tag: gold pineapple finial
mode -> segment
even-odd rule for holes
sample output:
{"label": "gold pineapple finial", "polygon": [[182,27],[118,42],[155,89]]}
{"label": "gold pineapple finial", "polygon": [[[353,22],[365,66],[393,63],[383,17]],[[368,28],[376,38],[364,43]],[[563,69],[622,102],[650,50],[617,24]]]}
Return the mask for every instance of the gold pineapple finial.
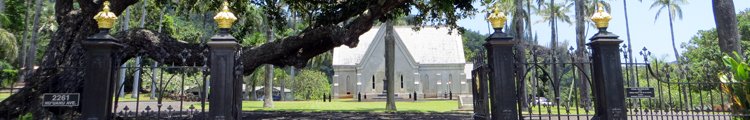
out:
{"label": "gold pineapple finial", "polygon": [[607,28],[610,20],[611,20],[611,17],[609,13],[605,12],[603,6],[605,6],[601,3],[598,3],[598,7],[597,12],[593,14],[591,18],[595,23],[598,29],[599,28]]}
{"label": "gold pineapple finial", "polygon": [[230,28],[233,24],[233,22],[237,20],[237,18],[229,9],[229,3],[225,0],[223,3],[221,12],[218,13],[214,18],[217,23],[219,28],[226,28],[224,29]]}
{"label": "gold pineapple finial", "polygon": [[493,28],[498,29],[502,29],[504,26],[507,19],[504,12],[501,12],[499,5],[493,5],[495,6],[491,9],[494,10],[490,14],[487,19],[489,20]]}
{"label": "gold pineapple finial", "polygon": [[103,11],[101,11],[95,15],[93,19],[95,19],[97,22],[99,28],[107,29],[112,28],[112,27],[114,23],[117,19],[117,16],[112,12],[110,12],[110,10],[109,5],[110,5],[109,1],[104,1],[103,6],[104,6],[102,10]]}

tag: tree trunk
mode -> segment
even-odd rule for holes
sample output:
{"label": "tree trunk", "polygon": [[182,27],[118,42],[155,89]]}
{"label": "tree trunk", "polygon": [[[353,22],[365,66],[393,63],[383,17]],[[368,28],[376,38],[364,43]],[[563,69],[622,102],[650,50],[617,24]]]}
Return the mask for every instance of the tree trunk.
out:
{"label": "tree trunk", "polygon": [[5,0],[0,0],[0,13],[5,13],[5,7],[6,9],[5,4]]}
{"label": "tree trunk", "polygon": [[[23,84],[26,77],[27,69],[25,69],[26,65],[26,57],[28,53],[27,46],[27,36],[29,31],[28,29],[28,25],[24,24],[24,30],[22,35],[20,38],[21,40],[19,50],[20,53],[18,59],[19,63],[20,63],[18,67],[19,69],[19,73],[18,71],[19,78],[18,83]],[[28,24],[30,13],[29,11],[26,11],[24,17],[24,22]],[[27,6],[25,7],[30,8],[31,4],[31,2],[25,2],[24,6]]]}
{"label": "tree trunk", "polygon": [[667,8],[669,20],[670,29],[671,39],[675,59],[678,64],[682,63],[680,57],[678,50],[677,51],[674,35],[673,24],[673,20],[672,13],[673,15],[671,8],[671,4],[667,4],[668,6]]}
{"label": "tree trunk", "polygon": [[[515,0],[514,2],[515,10],[513,14],[513,20],[512,20],[514,28],[513,28],[515,32],[514,36],[516,44],[516,53],[515,57],[516,62],[520,63],[524,63],[526,59],[526,45],[528,44],[524,39],[525,32],[523,20],[526,16],[523,7],[523,0]],[[517,87],[519,102],[521,102],[521,109],[525,109],[529,107],[528,106],[529,101],[526,96],[526,64],[517,64],[515,67],[516,75],[518,82]]]}
{"label": "tree trunk", "polygon": [[141,12],[140,24],[139,27],[141,28],[145,28],[145,23],[148,10],[146,9],[148,4],[148,0],[144,0],[142,1]]}
{"label": "tree trunk", "polygon": [[[99,31],[95,19],[81,19],[85,18],[93,18],[101,9],[102,1],[94,1],[82,0],[78,1],[64,0],[55,2],[55,19],[59,26],[58,30],[54,33],[41,62],[42,69],[29,75],[24,88],[0,102],[0,113],[4,113],[0,119],[11,119],[26,113],[33,113],[36,119],[57,119],[74,118],[80,115],[76,107],[57,107],[51,108],[41,107],[41,99],[37,99],[44,93],[81,93],[84,72],[80,68],[86,67],[84,51],[80,43],[84,40]],[[353,12],[365,14],[346,14],[337,16],[321,18],[325,22],[317,22],[306,30],[281,40],[252,47],[243,47],[239,52],[244,75],[251,74],[255,69],[264,64],[271,64],[279,66],[287,66],[304,67],[309,60],[315,56],[342,45],[350,47],[357,47],[359,36],[368,31],[373,25],[375,20],[384,19],[385,14],[391,12],[409,1],[405,0],[389,0],[379,4],[368,4],[366,8],[379,8],[377,9],[357,9]],[[125,60],[132,58],[139,54],[164,64],[185,65],[203,65],[203,58],[196,56],[188,57],[185,62],[175,56],[185,49],[190,49],[191,54],[201,54],[203,50],[208,49],[198,44],[193,44],[181,42],[167,35],[144,29],[131,30],[118,32],[114,36],[124,47],[113,54],[122,62],[114,64],[119,65]],[[112,12],[119,16],[128,6],[135,4],[139,0],[114,0],[110,6]],[[345,25],[340,27],[337,23],[347,21]]]}
{"label": "tree trunk", "polygon": [[284,90],[286,89],[286,85],[285,84],[286,80],[281,80],[279,81],[280,87],[280,101],[284,101],[286,100],[285,97],[285,92]]}
{"label": "tree trunk", "polygon": [[294,66],[291,66],[290,75],[291,73],[290,77],[291,75],[290,80],[290,85],[288,85],[292,87],[290,93],[293,96],[291,100],[294,101],[295,99],[294,95],[295,96],[294,92],[296,88],[297,89],[299,88],[294,87],[294,86],[296,75],[295,73],[296,71]]}
{"label": "tree trunk", "polygon": [[738,22],[736,15],[735,10],[734,4],[732,0],[712,0],[712,5],[716,26],[719,39],[719,45],[721,52],[728,55],[733,56],[732,52],[736,52],[740,55],[743,55],[739,41]]}
{"label": "tree trunk", "polygon": [[256,92],[258,91],[255,90],[257,85],[257,80],[254,79],[257,77],[253,77],[249,80],[251,80],[251,89],[249,90],[250,92],[250,96],[251,98],[249,99],[254,101],[257,100],[257,96]]}
{"label": "tree trunk", "polygon": [[575,4],[576,24],[576,46],[577,44],[576,54],[577,60],[573,62],[581,63],[576,65],[579,68],[576,68],[578,71],[577,75],[579,76],[576,83],[578,84],[580,106],[587,109],[590,107],[589,102],[589,84],[587,78],[588,78],[589,64],[585,64],[588,62],[588,56],[585,51],[586,46],[585,25],[587,21],[585,19],[586,14],[584,12],[586,9],[586,4],[584,0],[576,0]]}
{"label": "tree trunk", "polygon": [[[551,24],[551,47],[552,63],[556,63],[558,59],[557,52],[558,43],[557,38],[557,24],[556,17],[557,11],[553,9],[555,4],[555,0],[551,0],[550,4],[548,9],[552,9],[550,10]],[[558,64],[552,64],[552,72],[553,76],[552,81],[553,81],[552,85],[554,93],[555,100],[554,102],[555,104],[559,103],[560,84],[558,69]]]}
{"label": "tree trunk", "polygon": [[28,50],[26,53],[26,72],[27,76],[34,73],[35,71],[34,66],[36,59],[37,44],[39,35],[39,28],[40,28],[39,24],[41,15],[41,11],[43,7],[43,0],[36,0],[35,3],[35,10],[34,17],[33,26],[31,30],[31,40],[29,45]]}
{"label": "tree trunk", "polygon": [[387,93],[386,110],[391,112],[395,112],[396,110],[395,99],[394,93],[395,93],[394,89],[395,83],[394,84],[395,64],[394,66],[395,60],[395,39],[392,21],[391,22],[390,20],[385,23],[386,27],[385,46],[385,54],[386,76],[386,80],[384,84],[386,84]]}
{"label": "tree trunk", "polygon": [[[274,79],[274,69],[273,65],[267,65],[266,68],[266,73],[264,89],[264,103],[263,107],[266,108],[273,108],[273,94],[272,92],[273,88],[272,84]],[[274,35],[273,30],[270,25],[268,26],[267,27],[267,32],[268,42],[272,42],[274,38]]]}

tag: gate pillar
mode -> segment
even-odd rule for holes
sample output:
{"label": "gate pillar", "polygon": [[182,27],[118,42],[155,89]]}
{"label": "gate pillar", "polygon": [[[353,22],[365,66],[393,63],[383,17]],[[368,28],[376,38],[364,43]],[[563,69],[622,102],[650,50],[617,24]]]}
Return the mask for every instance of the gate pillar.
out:
{"label": "gate pillar", "polygon": [[626,120],[626,113],[623,80],[619,48],[619,44],[624,41],[618,39],[619,36],[607,31],[608,23],[611,18],[609,14],[603,11],[600,4],[599,11],[592,16],[592,20],[595,21],[597,28],[599,28],[599,32],[594,35],[590,40],[592,41],[588,45],[592,48],[593,66],[592,74],[593,80],[593,94],[596,100],[595,101],[595,115],[593,119],[610,120]]}
{"label": "gate pillar", "polygon": [[506,19],[504,13],[500,12],[498,7],[493,8],[493,12],[488,19],[490,20],[495,31],[494,33],[489,36],[486,40],[485,46],[487,50],[488,60],[490,71],[489,77],[490,83],[490,87],[491,110],[490,114],[492,119],[503,120],[514,120],[518,119],[518,115],[516,93],[516,87],[513,72],[514,74],[513,67],[513,47],[515,44],[512,37],[502,31]]}
{"label": "gate pillar", "polygon": [[240,79],[235,79],[237,73],[235,73],[235,62],[239,46],[234,37],[229,32],[233,22],[237,19],[228,9],[228,3],[225,1],[221,12],[217,14],[214,18],[218,24],[219,30],[217,34],[211,37],[211,41],[207,42],[210,50],[210,64],[209,62],[210,75],[209,114],[209,119],[216,120],[236,120],[240,119],[241,105],[241,96],[237,96],[241,91],[240,87],[241,83]]}
{"label": "gate pillar", "polygon": [[[114,87],[115,66],[119,66],[118,58],[112,53],[123,46],[121,44],[108,34],[112,24],[117,18],[113,13],[109,12],[109,3],[105,1],[103,11],[93,18],[97,20],[99,28],[99,32],[89,37],[82,42],[83,48],[85,49],[86,63],[83,85],[83,89],[81,97],[81,119],[90,120],[103,120],[112,119],[111,117],[113,101]],[[100,15],[104,13],[108,15]]]}

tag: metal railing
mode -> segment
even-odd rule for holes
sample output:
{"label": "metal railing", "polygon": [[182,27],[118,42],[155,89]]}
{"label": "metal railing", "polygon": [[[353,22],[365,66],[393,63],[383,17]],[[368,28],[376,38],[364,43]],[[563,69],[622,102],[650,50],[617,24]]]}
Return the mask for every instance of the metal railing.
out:
{"label": "metal railing", "polygon": [[[197,55],[204,60],[202,65],[188,65],[184,64],[187,59],[192,56],[188,50],[183,50],[183,52],[175,57],[181,58],[183,63],[164,65],[151,60],[145,60],[139,65],[120,67],[118,73],[121,73],[118,77],[117,90],[115,94],[113,115],[117,119],[201,119],[207,117],[208,84],[209,73],[207,51]],[[129,79],[131,84],[126,83],[126,78]],[[133,91],[127,97],[126,94],[129,91]],[[138,88],[134,92],[132,88]],[[134,77],[139,74],[141,77]],[[134,62],[125,62],[129,64]]]}

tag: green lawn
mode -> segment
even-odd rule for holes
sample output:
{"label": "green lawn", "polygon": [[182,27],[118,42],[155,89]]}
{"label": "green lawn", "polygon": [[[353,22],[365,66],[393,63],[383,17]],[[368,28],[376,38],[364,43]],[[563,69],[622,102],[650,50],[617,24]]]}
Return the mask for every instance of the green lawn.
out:
{"label": "green lawn", "polygon": [[9,97],[11,94],[9,93],[0,93],[0,101],[2,101]]}
{"label": "green lawn", "polygon": [[[385,112],[385,101],[377,102],[358,102],[350,100],[334,100],[333,102],[311,101],[274,101],[274,108],[263,108],[263,101],[243,101],[242,106],[242,111],[285,111],[308,112]],[[395,104],[398,112],[423,113],[450,112],[457,112],[458,106],[458,101],[441,100],[439,101],[419,101],[415,102],[409,101],[399,101]],[[199,109],[200,104],[193,104]]]}

